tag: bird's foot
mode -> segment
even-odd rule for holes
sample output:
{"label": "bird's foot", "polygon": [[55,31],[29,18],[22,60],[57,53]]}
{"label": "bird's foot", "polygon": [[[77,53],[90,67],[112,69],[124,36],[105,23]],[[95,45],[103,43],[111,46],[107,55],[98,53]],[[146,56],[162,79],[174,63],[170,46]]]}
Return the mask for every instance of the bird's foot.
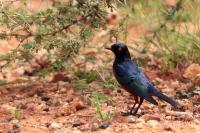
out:
{"label": "bird's foot", "polygon": [[129,111],[127,112],[121,112],[121,115],[124,116],[128,116],[132,115],[133,116],[137,116],[138,118],[143,115],[139,114],[133,113]]}
{"label": "bird's foot", "polygon": [[121,115],[124,116],[128,116],[132,115],[132,112],[128,112],[130,111],[126,112],[121,112]]}

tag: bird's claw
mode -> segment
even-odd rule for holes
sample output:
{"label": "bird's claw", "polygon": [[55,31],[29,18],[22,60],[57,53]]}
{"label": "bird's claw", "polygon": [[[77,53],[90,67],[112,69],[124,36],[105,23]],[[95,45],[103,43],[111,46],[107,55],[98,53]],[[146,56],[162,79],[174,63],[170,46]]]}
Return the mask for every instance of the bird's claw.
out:
{"label": "bird's claw", "polygon": [[140,117],[142,115],[138,114],[128,111],[129,112],[121,112],[121,115],[124,116],[131,116],[129,115]]}
{"label": "bird's claw", "polygon": [[129,111],[127,112],[121,112],[121,115],[124,116],[131,116],[129,115],[137,116],[137,114],[135,113],[133,113]]}
{"label": "bird's claw", "polygon": [[124,116],[128,116],[133,115],[132,112],[121,112],[121,115]]}

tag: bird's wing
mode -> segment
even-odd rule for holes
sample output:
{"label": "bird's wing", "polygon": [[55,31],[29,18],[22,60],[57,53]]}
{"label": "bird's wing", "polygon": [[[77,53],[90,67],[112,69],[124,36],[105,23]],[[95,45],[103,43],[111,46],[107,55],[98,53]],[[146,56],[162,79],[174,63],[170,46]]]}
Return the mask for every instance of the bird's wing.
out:
{"label": "bird's wing", "polygon": [[152,84],[151,83],[144,74],[143,71],[138,68],[137,65],[128,60],[122,63],[118,64],[114,64],[113,69],[114,67],[114,71],[116,78],[118,81],[124,88],[125,89],[132,94],[143,98],[150,102],[151,103],[156,105],[158,104],[152,97],[148,91],[152,89],[148,87]]}
{"label": "bird's wing", "polygon": [[120,64],[115,65],[114,67],[115,75],[119,83],[124,87],[130,92],[139,96],[144,97],[148,92],[148,87],[150,83],[149,81],[144,74],[142,70],[141,70],[134,64],[130,61],[127,61]]}

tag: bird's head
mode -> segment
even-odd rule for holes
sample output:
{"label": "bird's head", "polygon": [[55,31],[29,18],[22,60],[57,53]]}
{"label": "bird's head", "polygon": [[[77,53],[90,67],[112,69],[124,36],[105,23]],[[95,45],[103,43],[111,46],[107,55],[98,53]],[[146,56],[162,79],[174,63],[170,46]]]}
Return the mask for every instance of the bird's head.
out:
{"label": "bird's head", "polygon": [[114,53],[116,58],[119,59],[131,58],[130,55],[128,48],[125,44],[119,43],[115,43],[117,44],[113,44],[110,48],[105,48],[109,50],[110,50]]}

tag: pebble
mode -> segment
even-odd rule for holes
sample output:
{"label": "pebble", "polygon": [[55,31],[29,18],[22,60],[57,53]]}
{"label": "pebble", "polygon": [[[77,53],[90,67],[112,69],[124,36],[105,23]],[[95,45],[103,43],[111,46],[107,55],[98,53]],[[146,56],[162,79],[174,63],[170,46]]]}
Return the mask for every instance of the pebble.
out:
{"label": "pebble", "polygon": [[47,107],[43,109],[43,111],[48,112],[49,112],[49,108]]}
{"label": "pebble", "polygon": [[3,104],[2,106],[1,104],[1,109],[5,110],[6,112],[10,113],[10,110],[15,110],[16,108],[17,107],[13,107],[7,104]]}
{"label": "pebble", "polygon": [[60,90],[60,94],[66,93],[67,91],[67,89],[65,88],[61,88]]}
{"label": "pebble", "polygon": [[93,131],[97,131],[99,129],[99,125],[97,123],[93,123],[91,127],[92,132]]}
{"label": "pebble", "polygon": [[137,123],[135,126],[135,128],[139,129],[143,129],[144,128],[144,124],[141,123]]}
{"label": "pebble", "polygon": [[99,127],[99,128],[103,129],[107,129],[105,128],[109,127],[110,123],[109,121],[106,121],[102,123]]}
{"label": "pebble", "polygon": [[146,114],[141,117],[146,121],[152,120],[161,121],[162,117],[161,115],[155,114]]}
{"label": "pebble", "polygon": [[76,111],[80,110],[84,108],[85,108],[85,106],[83,102],[84,101],[78,101],[75,103],[74,104]]}
{"label": "pebble", "polygon": [[189,95],[185,92],[181,91],[177,91],[176,93],[176,97],[178,97],[180,99],[188,99],[189,97]]}
{"label": "pebble", "polygon": [[155,128],[159,126],[159,122],[155,120],[151,120],[147,121],[148,126],[152,128]]}
{"label": "pebble", "polygon": [[16,123],[14,124],[13,125],[13,129],[19,129],[20,127],[20,125]]}
{"label": "pebble", "polygon": [[48,127],[55,129],[57,129],[61,127],[61,125],[55,122],[51,123],[52,124]]}
{"label": "pebble", "polygon": [[19,109],[26,109],[27,107],[27,105],[23,103],[19,103],[19,105],[18,103],[16,107]]}
{"label": "pebble", "polygon": [[136,123],[137,119],[137,117],[133,116],[129,116],[128,118],[128,122],[131,123]]}
{"label": "pebble", "polygon": [[50,97],[48,96],[43,95],[41,98],[42,101],[46,101],[46,102],[50,100]]}
{"label": "pebble", "polygon": [[29,103],[25,106],[27,106],[27,110],[31,111],[35,110],[35,106],[37,106],[33,103]]}
{"label": "pebble", "polygon": [[10,128],[7,133],[14,133]]}
{"label": "pebble", "polygon": [[164,125],[164,130],[169,131],[173,131],[173,130],[170,125]]}
{"label": "pebble", "polygon": [[78,127],[86,123],[86,121],[82,119],[75,121],[72,126],[73,127]]}
{"label": "pebble", "polygon": [[141,118],[137,118],[139,119],[136,119],[136,123],[140,123],[145,124],[145,120]]}
{"label": "pebble", "polygon": [[19,120],[15,119],[14,119],[10,122],[14,124],[19,123]]}
{"label": "pebble", "polygon": [[172,116],[166,116],[166,120],[171,120],[172,118]]}

